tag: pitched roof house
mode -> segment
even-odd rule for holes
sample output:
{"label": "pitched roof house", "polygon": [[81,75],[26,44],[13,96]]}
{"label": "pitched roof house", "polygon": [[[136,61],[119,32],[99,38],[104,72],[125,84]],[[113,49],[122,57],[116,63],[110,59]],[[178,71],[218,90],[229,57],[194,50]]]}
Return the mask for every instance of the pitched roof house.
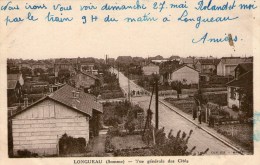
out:
{"label": "pitched roof house", "polygon": [[171,72],[168,78],[168,82],[170,83],[174,81],[180,81],[185,84],[198,84],[199,80],[199,71],[198,71],[191,67],[186,65],[184,65],[180,67]]}
{"label": "pitched roof house", "polygon": [[72,80],[74,85],[75,82],[75,86],[78,88],[81,88],[86,89],[91,87],[92,86],[98,86],[96,85],[101,84],[101,79],[98,77],[92,74],[81,71],[78,71],[76,75],[75,75],[71,78],[71,82]]}
{"label": "pitched roof house", "polygon": [[235,69],[238,64],[241,63],[253,62],[253,58],[249,58],[233,57],[222,57],[218,65],[217,66],[217,75],[222,76],[228,76],[230,75],[235,76]]}
{"label": "pitched roof house", "polygon": [[240,65],[239,63],[235,69],[235,78],[237,78],[241,75],[249,71],[252,71],[253,69],[253,63],[240,63]]}
{"label": "pitched roof house", "polygon": [[159,74],[159,66],[152,63],[150,63],[142,67],[143,73],[145,75]]}
{"label": "pitched roof house", "polygon": [[22,76],[22,74],[7,74],[7,94],[8,102],[8,106],[10,106],[14,103],[19,102],[19,99],[21,99],[22,93],[22,87],[24,84],[24,80]]}
{"label": "pitched roof house", "polygon": [[[240,89],[246,89],[248,93],[253,93],[253,70],[250,70],[246,72],[241,74],[240,73],[236,73],[237,76],[231,81],[226,84],[227,86],[228,94],[227,99],[228,103],[228,107],[231,108],[234,106],[240,108],[241,104],[241,97],[242,97],[239,92]],[[236,71],[239,72],[241,71],[237,69]],[[249,102],[248,104],[250,104]]]}
{"label": "pitched roof house", "polygon": [[213,74],[214,72],[215,71],[216,71],[218,63],[220,62],[220,59],[200,59],[196,62],[195,67],[196,69],[200,71],[200,73],[207,74]]}
{"label": "pitched roof house", "polygon": [[184,65],[194,68],[194,66],[197,60],[194,58],[189,58],[191,57],[187,58],[181,58],[180,60],[180,64],[183,65]]}
{"label": "pitched roof house", "polygon": [[24,84],[24,80],[22,76],[22,74],[8,74],[7,77],[8,85],[8,89],[14,89],[18,82],[21,86]]}
{"label": "pitched roof house", "polygon": [[97,128],[89,125],[96,118],[95,116],[103,112],[103,108],[101,104],[96,101],[95,97],[82,91],[78,91],[74,88],[68,85],[64,85],[63,87],[54,92],[22,110],[10,117],[12,121],[13,150],[14,155],[16,155],[18,150],[22,150],[26,149],[34,153],[41,155],[53,155],[58,154],[58,142],[62,135],[66,133],[69,136],[76,138],[80,137],[84,138],[87,142],[89,141],[90,131]]}

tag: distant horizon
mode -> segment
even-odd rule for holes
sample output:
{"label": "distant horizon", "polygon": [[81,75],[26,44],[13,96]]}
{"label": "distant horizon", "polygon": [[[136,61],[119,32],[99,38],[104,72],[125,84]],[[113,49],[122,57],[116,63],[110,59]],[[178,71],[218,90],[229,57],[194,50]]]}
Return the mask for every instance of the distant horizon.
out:
{"label": "distant horizon", "polygon": [[[172,56],[179,56],[181,58],[193,57],[202,58],[214,58],[231,57],[253,57],[253,55],[249,54],[240,55],[236,54],[232,54],[226,55],[228,54],[218,55],[190,55],[192,54],[186,55],[178,55],[174,54],[170,55],[149,55],[143,56],[139,55],[123,55],[113,56],[109,56],[109,54],[107,54],[108,56],[108,58],[112,58],[116,59],[120,56],[131,56],[132,58],[135,57],[141,57],[145,59],[158,56],[162,56],[165,59],[170,58]],[[17,56],[18,57],[14,57],[8,58],[7,56],[7,59],[14,59],[31,60],[41,60],[56,59],[60,59],[65,58],[63,59],[76,58],[91,58],[102,59],[106,59],[106,54],[102,57],[88,56],[84,56],[66,57],[58,57],[60,56],[49,58],[48,56],[45,58],[26,58],[21,57]]]}

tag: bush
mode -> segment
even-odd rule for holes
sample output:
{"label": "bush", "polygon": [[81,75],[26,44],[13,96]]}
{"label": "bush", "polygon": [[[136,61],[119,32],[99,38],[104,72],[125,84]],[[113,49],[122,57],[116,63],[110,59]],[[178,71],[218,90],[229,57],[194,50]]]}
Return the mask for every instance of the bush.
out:
{"label": "bush", "polygon": [[39,155],[37,153],[33,153],[29,151],[26,149],[24,150],[19,150],[17,151],[18,157],[22,158],[31,157],[36,157]]}
{"label": "bush", "polygon": [[134,132],[136,124],[134,121],[130,121],[125,123],[125,127],[129,132],[130,134]]}
{"label": "bush", "polygon": [[118,127],[117,126],[115,127],[110,127],[107,134],[111,136],[118,136],[120,133],[120,131]]}
{"label": "bush", "polygon": [[152,150],[143,148],[141,149],[133,149],[121,150],[117,150],[114,152],[114,156],[133,156],[131,157],[136,156],[153,156],[151,151]]}
{"label": "bush", "polygon": [[238,109],[237,105],[233,104],[232,106],[232,110],[236,112],[238,112],[239,108]]}
{"label": "bush", "polygon": [[105,152],[113,152],[114,151],[114,147],[111,142],[111,136],[109,135],[107,135],[105,142]]}
{"label": "bush", "polygon": [[60,154],[69,154],[78,153],[82,153],[86,152],[85,146],[86,148],[86,142],[85,138],[79,137],[81,138],[74,138],[70,136],[69,137],[66,133],[60,138],[59,143],[59,150]]}
{"label": "bush", "polygon": [[117,126],[118,124],[122,124],[121,123],[120,119],[119,119],[115,117],[110,117],[110,118],[104,121],[104,124],[108,126]]}

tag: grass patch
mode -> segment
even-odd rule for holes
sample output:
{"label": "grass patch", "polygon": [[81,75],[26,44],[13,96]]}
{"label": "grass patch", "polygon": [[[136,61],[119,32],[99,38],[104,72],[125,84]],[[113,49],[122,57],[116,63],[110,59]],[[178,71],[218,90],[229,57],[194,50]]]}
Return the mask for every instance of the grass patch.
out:
{"label": "grass patch", "polygon": [[221,134],[225,136],[239,145],[240,145],[248,151],[253,153],[253,126],[249,124],[236,124],[234,125],[220,125],[216,127],[214,127],[215,130]]}
{"label": "grass patch", "polygon": [[146,147],[146,145],[142,140],[142,136],[140,135],[128,135],[126,136],[121,137],[117,136],[113,137],[112,136],[111,143],[115,148],[115,150],[129,149],[142,148]]}
{"label": "grass patch", "polygon": [[195,103],[193,98],[178,99],[172,98],[166,98],[165,101],[169,102],[169,103],[178,108],[184,112],[188,114],[192,114],[192,109],[193,111],[194,105]]}

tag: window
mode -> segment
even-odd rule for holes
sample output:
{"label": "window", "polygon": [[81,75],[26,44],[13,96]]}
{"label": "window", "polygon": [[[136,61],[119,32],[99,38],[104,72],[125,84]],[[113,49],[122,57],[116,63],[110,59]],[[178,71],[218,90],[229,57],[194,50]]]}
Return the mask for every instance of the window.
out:
{"label": "window", "polygon": [[230,90],[230,98],[232,99],[236,99],[236,91],[234,87],[231,87]]}

